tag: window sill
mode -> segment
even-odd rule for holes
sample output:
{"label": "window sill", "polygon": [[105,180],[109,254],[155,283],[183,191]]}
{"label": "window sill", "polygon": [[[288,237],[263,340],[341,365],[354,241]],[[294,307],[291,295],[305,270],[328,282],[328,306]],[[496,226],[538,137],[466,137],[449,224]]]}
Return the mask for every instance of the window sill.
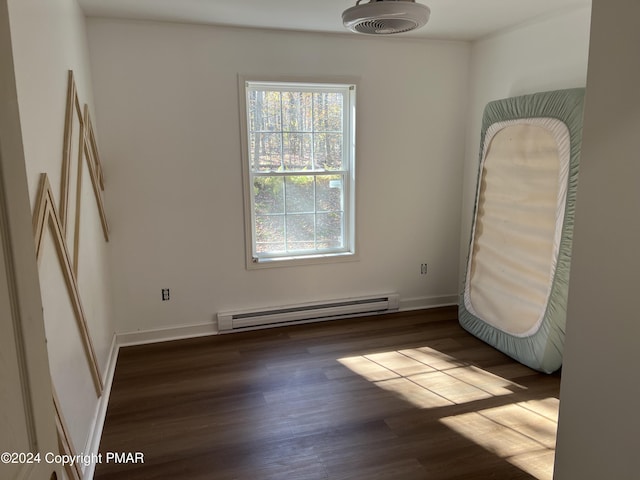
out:
{"label": "window sill", "polygon": [[343,252],[339,253],[333,253],[303,256],[297,256],[254,259],[251,257],[247,259],[247,270],[280,267],[286,267],[307,265],[322,264],[346,262],[357,261],[358,259],[357,255],[352,252]]}

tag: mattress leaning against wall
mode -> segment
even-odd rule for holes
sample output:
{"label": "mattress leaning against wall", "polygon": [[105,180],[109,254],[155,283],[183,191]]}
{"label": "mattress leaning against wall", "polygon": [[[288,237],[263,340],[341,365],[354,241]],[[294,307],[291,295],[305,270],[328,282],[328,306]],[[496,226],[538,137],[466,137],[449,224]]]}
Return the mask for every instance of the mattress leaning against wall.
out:
{"label": "mattress leaning against wall", "polygon": [[483,117],[478,182],[464,286],[460,301],[459,318],[463,328],[494,347],[531,368],[548,373],[558,370],[562,364],[575,203],[582,131],[584,88],[539,93],[493,101],[486,106]]}

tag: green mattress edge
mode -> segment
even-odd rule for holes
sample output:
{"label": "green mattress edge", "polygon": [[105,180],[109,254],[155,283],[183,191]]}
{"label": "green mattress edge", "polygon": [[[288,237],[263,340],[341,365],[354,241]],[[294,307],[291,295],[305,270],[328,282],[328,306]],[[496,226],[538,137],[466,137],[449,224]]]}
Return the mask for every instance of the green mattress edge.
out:
{"label": "green mattress edge", "polygon": [[[568,128],[570,137],[570,160],[566,203],[556,269],[549,299],[542,322],[536,332],[528,336],[520,337],[509,334],[487,323],[467,310],[464,299],[464,286],[459,300],[459,322],[464,329],[506,354],[533,369],[547,373],[552,373],[561,367],[564,342],[575,207],[582,132],[583,108],[585,88],[573,88],[532,94],[492,101],[485,107],[482,124],[478,175],[480,179],[482,164],[482,150],[487,130],[493,123],[524,118],[554,118],[563,122]],[[472,233],[475,228],[477,206],[477,199],[473,215]],[[472,236],[468,245],[467,266],[471,249]],[[465,277],[470,273],[465,268]],[[466,285],[466,277],[462,284]]]}

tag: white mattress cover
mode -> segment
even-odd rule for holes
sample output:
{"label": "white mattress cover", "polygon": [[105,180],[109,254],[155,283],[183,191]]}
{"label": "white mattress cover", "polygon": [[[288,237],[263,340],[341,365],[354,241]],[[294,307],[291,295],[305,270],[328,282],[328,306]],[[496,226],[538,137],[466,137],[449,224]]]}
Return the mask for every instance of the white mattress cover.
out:
{"label": "white mattress cover", "polygon": [[565,211],[570,161],[570,134],[565,122],[552,118],[528,118],[494,123],[486,131],[481,162],[481,186],[477,190],[477,208],[472,237],[472,247],[464,293],[465,308],[488,324],[517,337],[526,337],[536,332],[543,321],[551,291],[557,263]]}

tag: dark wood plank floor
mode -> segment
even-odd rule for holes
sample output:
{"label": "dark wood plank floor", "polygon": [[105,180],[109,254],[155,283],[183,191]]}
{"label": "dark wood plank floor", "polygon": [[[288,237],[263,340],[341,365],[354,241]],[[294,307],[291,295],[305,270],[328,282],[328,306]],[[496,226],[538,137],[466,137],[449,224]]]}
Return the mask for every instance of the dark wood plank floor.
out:
{"label": "dark wood plank floor", "polygon": [[552,478],[560,376],[539,374],[519,364],[468,334],[457,324],[455,308],[438,309],[208,337],[124,348],[120,350],[100,452],[143,452],[144,464],[98,464],[95,479],[115,479],[316,480],[511,479]]}

